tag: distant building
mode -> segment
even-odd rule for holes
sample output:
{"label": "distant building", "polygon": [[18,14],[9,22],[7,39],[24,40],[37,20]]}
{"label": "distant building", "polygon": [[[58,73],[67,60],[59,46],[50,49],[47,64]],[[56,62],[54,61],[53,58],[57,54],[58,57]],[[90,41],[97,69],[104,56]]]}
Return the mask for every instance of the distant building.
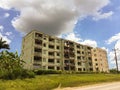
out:
{"label": "distant building", "polygon": [[[23,38],[22,43],[21,57],[26,63],[24,64],[24,68],[29,69],[41,69],[46,70],[50,69],[57,70],[73,71],[90,72],[98,72],[96,71],[103,72],[108,72],[108,68],[107,55],[106,51],[98,48],[94,48],[89,46],[80,44],[69,40],[66,40],[62,39],[52,36],[34,30],[29,33]],[[99,58],[99,55],[101,55],[102,58]],[[97,57],[94,56],[96,53]],[[96,51],[96,52],[93,51],[97,50]],[[97,58],[97,62],[96,60]],[[100,53],[99,52],[100,50]]]}
{"label": "distant building", "polygon": [[109,72],[108,67],[107,53],[105,50],[98,48],[93,48],[92,51],[92,57],[93,67],[93,71],[98,72]]}

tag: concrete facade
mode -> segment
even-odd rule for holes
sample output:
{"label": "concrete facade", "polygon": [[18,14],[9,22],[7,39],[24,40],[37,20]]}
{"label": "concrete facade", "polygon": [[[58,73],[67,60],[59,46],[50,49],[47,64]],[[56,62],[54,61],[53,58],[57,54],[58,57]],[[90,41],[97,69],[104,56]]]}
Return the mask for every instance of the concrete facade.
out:
{"label": "concrete facade", "polygon": [[[21,57],[26,63],[24,64],[24,68],[29,69],[42,69],[46,70],[50,69],[57,70],[74,71],[88,72],[91,71],[104,71],[104,72],[108,71],[107,54],[105,50],[99,49],[101,50],[101,55],[103,56],[102,63],[102,67],[99,65],[98,64],[99,70],[96,70],[96,66],[95,65],[96,61],[94,61],[96,58],[93,56],[95,52],[94,52],[94,48],[97,52],[97,50],[100,50],[89,46],[84,45],[76,43],[76,42],[71,41],[62,39],[52,36],[34,30],[29,33],[24,37],[23,38],[22,44]],[[97,58],[97,60],[99,60],[98,57]],[[99,64],[98,61],[97,63]]]}
{"label": "concrete facade", "polygon": [[98,48],[93,48],[92,51],[92,58],[93,66],[93,70],[96,72],[109,72],[108,67],[107,53],[105,50]]}

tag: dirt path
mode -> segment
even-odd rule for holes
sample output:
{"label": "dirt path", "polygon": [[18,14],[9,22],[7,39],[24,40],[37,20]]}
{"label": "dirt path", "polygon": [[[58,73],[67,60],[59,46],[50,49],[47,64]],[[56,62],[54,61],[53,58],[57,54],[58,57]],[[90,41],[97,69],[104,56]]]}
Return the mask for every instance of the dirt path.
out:
{"label": "dirt path", "polygon": [[110,83],[105,83],[92,85],[85,86],[79,87],[71,87],[73,88],[69,87],[65,88],[61,89],[62,88],[53,89],[56,90],[120,90],[120,82],[112,82]]}

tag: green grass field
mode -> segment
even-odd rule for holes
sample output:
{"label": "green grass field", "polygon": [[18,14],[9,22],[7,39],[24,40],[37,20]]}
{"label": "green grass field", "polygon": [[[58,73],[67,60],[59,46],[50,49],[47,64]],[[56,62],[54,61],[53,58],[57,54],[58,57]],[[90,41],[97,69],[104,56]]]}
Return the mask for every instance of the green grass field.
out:
{"label": "green grass field", "polygon": [[67,87],[80,86],[92,84],[104,82],[107,82],[120,81],[120,75],[118,74],[59,74],[61,75],[57,74],[59,75],[45,75],[37,76],[34,78],[30,79],[26,79],[20,80],[21,79],[13,80],[0,80],[0,90],[53,90],[51,89],[56,88],[60,85],[62,87]]}

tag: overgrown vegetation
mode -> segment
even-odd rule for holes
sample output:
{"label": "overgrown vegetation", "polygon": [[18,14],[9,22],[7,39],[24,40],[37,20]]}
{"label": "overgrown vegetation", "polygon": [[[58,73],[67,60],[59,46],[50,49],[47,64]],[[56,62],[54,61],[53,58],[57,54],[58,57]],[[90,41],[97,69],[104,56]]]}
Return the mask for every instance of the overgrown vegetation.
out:
{"label": "overgrown vegetation", "polygon": [[120,81],[120,75],[118,74],[54,74],[50,75],[41,75],[34,77],[36,78],[29,79],[29,78],[21,80],[22,79],[10,80],[0,80],[0,90],[17,90],[15,89],[20,90],[53,90],[53,89],[58,87],[59,85],[61,88],[66,87],[71,87],[80,86],[94,84],[96,83],[107,82]]}
{"label": "overgrown vegetation", "polygon": [[3,50],[0,54],[0,78],[3,79],[9,79],[24,78],[28,78],[26,77],[30,78],[35,77],[35,74],[31,71],[30,71],[23,69],[23,62],[24,64],[23,60],[21,60],[17,52],[14,53],[10,52],[9,52],[5,50],[4,52]]}
{"label": "overgrown vegetation", "polygon": [[62,74],[62,71],[50,70],[34,70],[34,72],[36,75],[40,75],[51,74]]}

